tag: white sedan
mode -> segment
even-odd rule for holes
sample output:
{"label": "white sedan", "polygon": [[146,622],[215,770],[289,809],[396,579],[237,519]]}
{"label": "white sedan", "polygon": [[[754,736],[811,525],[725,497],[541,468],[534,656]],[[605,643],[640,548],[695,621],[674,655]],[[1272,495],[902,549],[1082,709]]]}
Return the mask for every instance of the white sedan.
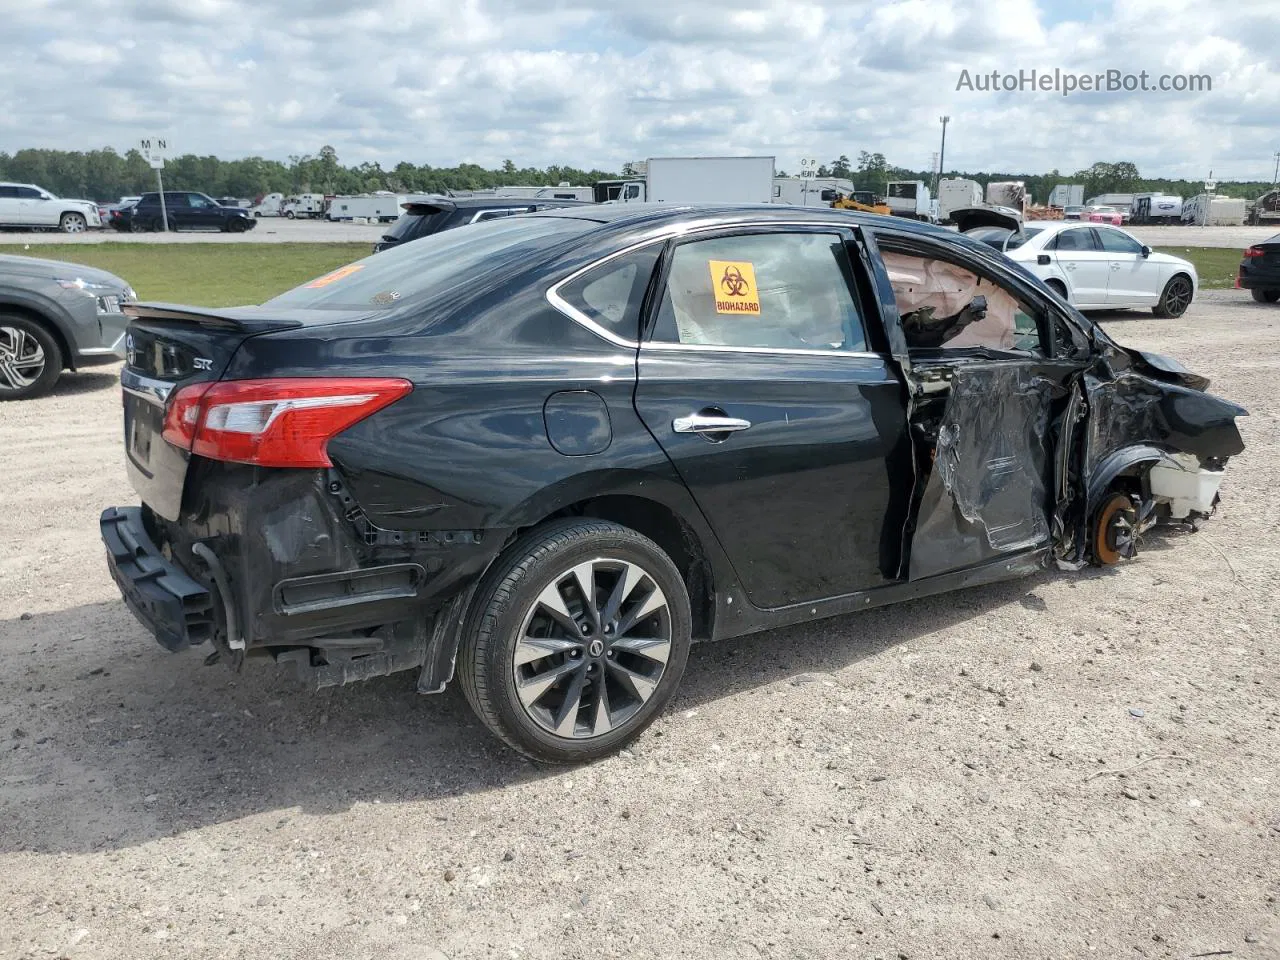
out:
{"label": "white sedan", "polygon": [[1018,233],[999,227],[982,227],[968,231],[966,235],[995,247],[1042,279],[1068,302],[1082,310],[1149,306],[1157,317],[1179,317],[1186,311],[1198,290],[1198,275],[1192,262],[1153,250],[1124,230],[1103,224],[1073,221],[1040,221],[1026,224]]}

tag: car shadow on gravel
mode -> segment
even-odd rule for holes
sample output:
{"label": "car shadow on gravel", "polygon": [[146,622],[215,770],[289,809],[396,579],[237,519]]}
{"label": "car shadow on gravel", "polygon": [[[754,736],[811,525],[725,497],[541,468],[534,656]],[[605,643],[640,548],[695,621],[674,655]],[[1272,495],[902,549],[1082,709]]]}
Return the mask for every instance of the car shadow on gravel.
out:
{"label": "car shadow on gravel", "polygon": [[119,373],[115,370],[111,372],[93,371],[69,372],[62,375],[47,396],[52,397],[71,396],[109,389],[118,389],[120,381]]}
{"label": "car shadow on gravel", "polygon": [[[438,800],[479,791],[497,790],[565,774],[573,768],[535,765],[505,748],[476,721],[455,683],[438,697],[419,697],[412,673],[314,693],[306,691],[269,663],[252,663],[239,675],[220,664],[203,665],[208,647],[170,656],[154,644],[119,603],[103,603],[0,623],[0,650],[10,665],[0,682],[0,852],[66,853],[129,847],[217,824],[264,816],[269,830],[296,816],[327,816],[360,804]],[[1020,600],[1039,610],[1035,587],[1058,575],[1047,571],[1034,576],[694,648],[681,688],[670,708],[672,713],[805,674],[842,672],[897,645],[941,632]],[[634,748],[640,754],[666,748],[651,730]],[[859,674],[845,672],[840,682],[856,686]]]}

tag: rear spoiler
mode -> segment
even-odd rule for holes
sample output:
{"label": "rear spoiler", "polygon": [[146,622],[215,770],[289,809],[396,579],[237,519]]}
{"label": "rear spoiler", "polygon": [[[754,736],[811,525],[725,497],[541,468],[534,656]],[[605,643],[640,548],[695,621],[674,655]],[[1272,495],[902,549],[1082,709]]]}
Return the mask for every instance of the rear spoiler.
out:
{"label": "rear spoiler", "polygon": [[284,311],[274,311],[263,307],[207,308],[177,304],[150,302],[136,302],[122,305],[120,310],[132,319],[175,324],[195,324],[203,327],[234,331],[250,334],[259,334],[304,326],[301,318],[282,315]]}

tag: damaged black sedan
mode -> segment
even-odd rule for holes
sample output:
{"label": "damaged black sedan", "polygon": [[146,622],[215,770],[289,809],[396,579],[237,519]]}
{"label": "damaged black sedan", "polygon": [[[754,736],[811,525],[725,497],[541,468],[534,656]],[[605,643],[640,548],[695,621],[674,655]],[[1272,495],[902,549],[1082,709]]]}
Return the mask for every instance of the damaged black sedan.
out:
{"label": "damaged black sedan", "polygon": [[142,504],[106,509],[100,521],[111,570],[129,607],[167,649],[207,643],[234,666],[259,658],[289,665],[310,685],[330,686],[413,669],[422,693],[438,692],[456,675],[482,722],[514,748],[541,760],[576,761],[605,755],[638,736],[674,694],[693,639],[721,639],[1029,573],[1045,565],[1111,564],[1133,554],[1145,529],[1161,521],[1193,527],[1213,511],[1226,462],[1244,448],[1234,420],[1246,411],[1205,392],[1207,382],[1167,358],[1122,348],[1037,280],[987,246],[915,222],[809,208],[626,206],[538,213],[449,231],[342,268],[257,307],[206,309],[163,304],[129,305],[128,362],[122,374],[128,472]]}

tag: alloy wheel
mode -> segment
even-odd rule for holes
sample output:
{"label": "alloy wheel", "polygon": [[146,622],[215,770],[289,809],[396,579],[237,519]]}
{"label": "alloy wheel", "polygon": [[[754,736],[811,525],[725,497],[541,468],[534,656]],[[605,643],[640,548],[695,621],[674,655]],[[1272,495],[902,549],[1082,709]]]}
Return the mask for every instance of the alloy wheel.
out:
{"label": "alloy wheel", "polygon": [[87,228],[87,222],[85,218],[77,214],[69,214],[63,217],[61,225],[62,231],[66,233],[78,233],[85,232]]}
{"label": "alloy wheel", "polygon": [[46,362],[45,353],[39,342],[25,330],[9,326],[0,326],[0,389],[22,390],[30,387],[38,380],[44,371]]}
{"label": "alloy wheel", "polygon": [[541,728],[559,737],[581,739],[601,736],[626,724],[637,714],[659,686],[672,648],[672,618],[667,599],[654,578],[634,561],[603,557],[580,563],[552,579],[526,612],[511,664],[517,697],[526,714]]}
{"label": "alloy wheel", "polygon": [[1189,307],[1191,300],[1191,291],[1190,282],[1180,278],[1171,282],[1165,297],[1165,310],[1173,316],[1180,316]]}

